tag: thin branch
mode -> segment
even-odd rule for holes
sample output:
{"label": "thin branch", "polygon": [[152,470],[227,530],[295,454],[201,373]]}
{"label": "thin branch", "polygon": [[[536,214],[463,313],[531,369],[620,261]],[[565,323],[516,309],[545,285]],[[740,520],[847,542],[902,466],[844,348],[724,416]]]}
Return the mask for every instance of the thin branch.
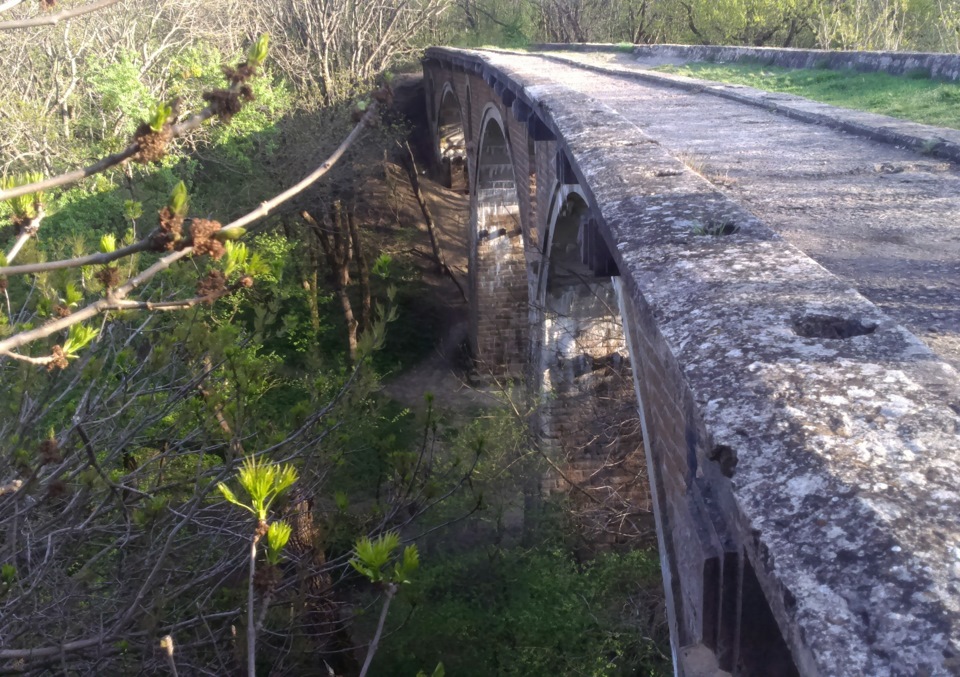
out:
{"label": "thin branch", "polygon": [[360,677],[365,677],[369,669],[381,638],[390,605],[397,591],[397,584],[393,583],[389,583],[386,592],[386,596],[379,619],[375,634],[368,648],[367,654],[359,676]]}
{"label": "thin branch", "polygon": [[56,356],[51,355],[42,357],[33,357],[9,351],[3,351],[0,355],[39,366],[44,366],[48,365],[56,359]]}
{"label": "thin branch", "polygon": [[152,233],[145,238],[132,244],[109,253],[98,253],[69,259],[12,266],[0,267],[0,275],[22,275],[46,272],[54,270],[92,265],[106,264],[133,254],[150,250],[152,246],[151,241]]}
{"label": "thin branch", "polygon": [[[75,182],[121,164],[130,159],[139,152],[140,146],[138,142],[133,142],[122,151],[105,157],[86,167],[33,183],[14,187],[0,192],[0,202],[24,195],[41,191]],[[205,121],[215,115],[214,110],[209,106],[180,123],[170,126],[170,140],[177,138],[197,128]]]}
{"label": "thin branch", "polygon": [[118,3],[120,0],[100,0],[90,4],[62,11],[55,14],[20,20],[12,20],[0,22],[0,30],[11,30],[42,26],[55,25],[63,21],[67,20],[93,12]]}
{"label": "thin branch", "polygon": [[36,217],[30,220],[30,222],[22,227],[22,231],[11,249],[6,255],[7,262],[13,261],[21,249],[30,238],[36,234],[45,215],[43,208],[41,206]]}
{"label": "thin branch", "polygon": [[223,229],[242,227],[267,215],[272,209],[300,193],[327,173],[353,143],[362,131],[373,120],[379,105],[373,101],[367,111],[350,133],[328,159],[309,175],[289,189],[268,201],[263,202],[260,207],[230,224]]}
{"label": "thin branch", "polygon": [[[116,308],[132,291],[175,263],[193,252],[193,246],[188,246],[183,249],[164,256],[151,266],[106,296],[67,316],[51,321],[32,330],[22,332],[0,342],[0,356],[34,341],[48,337],[64,329]],[[327,173],[359,136],[363,129],[373,120],[377,107],[374,103],[340,145],[315,171],[286,191],[263,203],[256,209],[225,226],[222,230],[242,227],[269,214],[272,209],[300,193]]]}
{"label": "thin branch", "polygon": [[23,2],[25,0],[6,0],[6,2],[0,3],[0,12],[4,12],[9,10],[15,7]]}
{"label": "thin branch", "polygon": [[256,677],[256,665],[255,661],[256,651],[256,636],[257,632],[254,607],[255,595],[255,578],[257,546],[261,537],[260,524],[251,540],[249,566],[248,587],[247,652],[247,672],[250,677]]}

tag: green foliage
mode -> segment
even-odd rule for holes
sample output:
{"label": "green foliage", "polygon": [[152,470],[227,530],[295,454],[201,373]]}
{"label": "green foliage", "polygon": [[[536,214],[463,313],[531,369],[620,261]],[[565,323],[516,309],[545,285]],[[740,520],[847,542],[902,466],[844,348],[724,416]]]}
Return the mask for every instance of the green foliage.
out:
{"label": "green foliage", "polygon": [[147,119],[147,123],[152,131],[159,133],[168,122],[172,116],[173,110],[173,106],[160,102],[153,106],[150,114]]}
{"label": "green foliage", "polygon": [[371,273],[376,276],[385,279],[389,278],[390,272],[390,266],[393,260],[389,254],[383,253],[377,257],[371,269]]}
{"label": "green foliage", "polygon": [[101,236],[99,249],[103,253],[108,254],[116,251],[116,236],[110,232]]}
{"label": "green foliage", "polygon": [[17,575],[17,569],[13,564],[7,563],[2,564],[4,565],[0,565],[0,584],[7,586],[11,586],[16,581]]}
{"label": "green foliage", "polygon": [[80,324],[76,324],[69,327],[68,336],[62,347],[64,355],[69,358],[73,358],[77,356],[78,351],[86,346],[95,339],[99,332],[99,330]]}
{"label": "green foliage", "polygon": [[297,473],[293,466],[275,464],[255,456],[246,457],[238,474],[237,479],[249,498],[250,504],[241,502],[226,484],[222,482],[218,483],[218,489],[227,501],[252,513],[259,522],[266,522],[270,507],[276,499],[288,490],[297,479]]}
{"label": "green foliage", "polygon": [[[445,672],[444,667],[442,663],[438,663],[430,677],[445,677]],[[417,677],[427,677],[426,673],[422,670],[417,673]]]}
{"label": "green foliage", "polygon": [[85,71],[85,78],[93,93],[97,97],[104,113],[117,119],[116,129],[124,139],[131,135],[140,121],[148,117],[147,112],[152,108],[153,103],[149,88],[141,79],[141,70],[142,66],[140,56],[132,50],[122,49],[116,57],[107,58],[99,55],[92,55],[88,60]]}
{"label": "green foliage", "polygon": [[267,542],[266,557],[268,562],[275,566],[280,563],[281,555],[283,549],[288,542],[292,533],[292,529],[286,522],[280,521],[274,521],[269,525],[267,533]]}
{"label": "green foliage", "polygon": [[124,200],[124,217],[130,220],[135,220],[139,218],[143,215],[143,204],[140,202],[132,200]]}
{"label": "green foliage", "polygon": [[839,106],[873,112],[932,125],[960,129],[960,109],[956,104],[960,99],[960,84],[938,82],[926,79],[893,76],[882,73],[865,73],[816,69],[806,70],[792,70],[775,67],[745,64],[689,64],[684,66],[663,66],[657,70],[709,80],[742,84],[768,91],[784,92]]}
{"label": "green foliage", "polygon": [[83,298],[83,294],[72,281],[68,281],[65,285],[65,291],[63,299],[63,303],[68,307],[73,307],[79,304],[79,303]]}
{"label": "green foliage", "polygon": [[167,205],[173,215],[182,217],[187,215],[189,207],[189,197],[186,185],[183,181],[179,181],[174,187],[172,191]]}
{"label": "green foliage", "polygon": [[[224,245],[225,255],[222,260],[224,276],[229,280],[242,276],[249,276],[255,278],[262,278],[272,275],[272,266],[257,252],[251,252],[244,243],[227,240]],[[230,229],[237,231],[241,231],[244,229]],[[243,232],[238,232],[238,236],[242,236]]]}
{"label": "green foliage", "polygon": [[[9,203],[13,213],[23,219],[33,219],[38,215],[38,211],[43,199],[43,192],[39,191],[9,199]],[[27,173],[1,177],[0,188],[5,190],[41,181],[43,177],[39,172],[27,172]]]}
{"label": "green foliage", "polygon": [[419,567],[419,555],[415,545],[410,545],[404,548],[401,556],[397,558],[392,569],[386,570],[387,565],[394,559],[394,553],[400,546],[400,535],[395,532],[387,532],[373,539],[363,536],[355,543],[354,556],[349,562],[352,567],[371,582],[378,583],[409,584],[411,578]]}
{"label": "green foliage", "polygon": [[269,41],[269,34],[263,33],[251,47],[248,52],[248,61],[251,66],[260,66],[266,59],[268,53]]}
{"label": "green foliage", "polygon": [[664,647],[666,630],[662,619],[656,621],[659,578],[656,552],[606,553],[583,565],[562,549],[546,547],[535,551],[474,549],[463,554],[430,559],[423,569],[418,583],[391,616],[395,623],[374,662],[374,674],[412,674],[421,665],[442,662],[451,673],[462,677],[588,675],[599,677],[671,675],[669,658],[661,654],[657,641]]}

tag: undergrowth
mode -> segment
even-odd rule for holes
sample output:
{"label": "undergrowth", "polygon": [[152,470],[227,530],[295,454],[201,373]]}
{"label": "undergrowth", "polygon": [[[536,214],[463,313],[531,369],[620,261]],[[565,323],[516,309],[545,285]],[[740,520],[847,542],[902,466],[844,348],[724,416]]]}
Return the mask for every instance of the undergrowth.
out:
{"label": "undergrowth", "polygon": [[464,677],[491,677],[497,675],[543,677],[588,675],[594,677],[634,676],[655,677],[672,674],[669,658],[662,653],[668,643],[663,622],[658,561],[655,551],[606,552],[583,564],[557,542],[529,549],[518,546],[510,548],[488,547],[428,560],[420,573],[418,582],[391,615],[390,636],[374,664],[378,675],[413,675],[421,667],[442,662],[448,673]]}

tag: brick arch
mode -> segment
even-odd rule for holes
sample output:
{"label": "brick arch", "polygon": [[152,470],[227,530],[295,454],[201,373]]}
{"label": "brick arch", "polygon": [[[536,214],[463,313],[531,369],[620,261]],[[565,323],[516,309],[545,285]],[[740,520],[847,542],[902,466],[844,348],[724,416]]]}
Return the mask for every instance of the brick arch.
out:
{"label": "brick arch", "polygon": [[587,531],[600,538],[617,541],[648,534],[652,527],[650,501],[631,365],[614,279],[616,271],[591,249],[595,214],[584,191],[579,185],[558,183],[554,189],[545,238],[544,260],[538,282],[539,336],[538,374],[542,404],[538,415],[541,449],[554,460],[554,472],[544,477],[544,492],[566,491],[577,485],[570,499],[580,505],[577,513]]}
{"label": "brick arch", "polygon": [[447,80],[442,88],[436,113],[435,151],[442,170],[442,175],[447,187],[462,192],[469,192],[467,152],[467,141],[469,137],[465,121],[464,109],[452,83]]}
{"label": "brick arch", "polygon": [[474,354],[481,366],[500,374],[519,376],[522,371],[528,343],[528,290],[524,246],[524,236],[520,218],[520,204],[508,129],[498,108],[489,102],[482,112],[479,138],[471,166],[475,167],[471,185],[470,272],[470,286],[472,299],[471,335]]}

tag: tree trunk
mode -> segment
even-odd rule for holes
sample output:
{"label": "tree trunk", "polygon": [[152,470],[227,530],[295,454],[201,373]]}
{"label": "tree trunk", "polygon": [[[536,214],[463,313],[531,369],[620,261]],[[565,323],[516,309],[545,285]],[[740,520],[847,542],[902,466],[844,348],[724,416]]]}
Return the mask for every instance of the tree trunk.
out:
{"label": "tree trunk", "polygon": [[361,304],[359,326],[360,334],[370,327],[372,308],[369,267],[367,259],[363,251],[359,230],[356,223],[354,210],[352,208],[347,215],[347,222],[353,247],[353,256],[357,264],[361,295]]}
{"label": "tree trunk", "polygon": [[347,328],[348,357],[351,363],[355,363],[357,358],[357,335],[358,323],[355,317],[347,289],[350,283],[349,266],[353,248],[349,228],[344,217],[342,206],[338,200],[331,205],[329,219],[325,219],[323,227],[306,210],[300,214],[317,235],[331,270],[335,294],[341,303]]}

